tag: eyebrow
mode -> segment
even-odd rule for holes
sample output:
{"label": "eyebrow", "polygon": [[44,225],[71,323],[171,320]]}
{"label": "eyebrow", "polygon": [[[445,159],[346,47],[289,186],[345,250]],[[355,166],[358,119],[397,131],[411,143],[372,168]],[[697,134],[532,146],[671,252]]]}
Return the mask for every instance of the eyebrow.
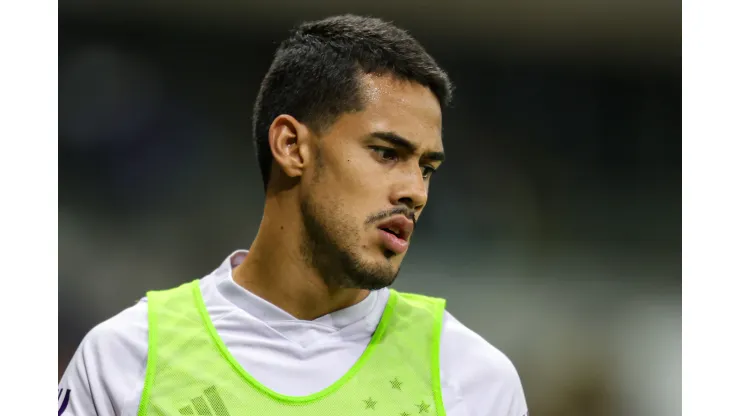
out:
{"label": "eyebrow", "polygon": [[[418,146],[407,139],[393,132],[383,131],[377,131],[370,134],[370,136],[384,141],[397,147],[403,148],[405,150],[410,153],[416,153],[418,150]],[[427,152],[422,155],[422,158],[433,161],[437,161],[441,162],[445,160],[445,156],[444,152],[439,152],[433,151],[431,152]]]}

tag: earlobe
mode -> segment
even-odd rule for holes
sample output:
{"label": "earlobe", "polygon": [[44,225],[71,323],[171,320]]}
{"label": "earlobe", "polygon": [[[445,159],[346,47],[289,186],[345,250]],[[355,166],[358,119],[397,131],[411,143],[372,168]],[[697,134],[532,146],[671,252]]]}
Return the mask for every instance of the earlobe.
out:
{"label": "earlobe", "polygon": [[306,161],[305,147],[307,128],[304,126],[293,117],[288,115],[281,115],[276,117],[269,129],[269,141],[272,154],[275,161],[280,170],[284,172],[288,177],[296,178],[302,175],[305,167]]}

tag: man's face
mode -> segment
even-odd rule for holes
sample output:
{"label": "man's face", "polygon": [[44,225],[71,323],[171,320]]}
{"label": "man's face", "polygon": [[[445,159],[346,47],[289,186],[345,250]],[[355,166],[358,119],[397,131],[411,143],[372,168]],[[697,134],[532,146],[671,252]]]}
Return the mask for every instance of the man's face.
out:
{"label": "man's face", "polygon": [[366,105],[363,111],[342,115],[317,142],[315,163],[308,167],[301,185],[301,207],[306,234],[302,247],[303,255],[321,274],[330,286],[375,289],[391,285],[398,273],[415,224],[427,202],[430,180],[433,172],[441,163],[443,149],[441,134],[441,108],[434,94],[426,87],[387,76],[367,75],[361,78]]}

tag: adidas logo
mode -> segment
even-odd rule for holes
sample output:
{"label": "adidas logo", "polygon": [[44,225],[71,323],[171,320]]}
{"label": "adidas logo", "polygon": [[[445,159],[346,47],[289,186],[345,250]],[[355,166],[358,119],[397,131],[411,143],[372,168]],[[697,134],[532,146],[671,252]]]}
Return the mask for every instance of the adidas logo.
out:
{"label": "adidas logo", "polygon": [[191,403],[179,409],[179,414],[186,416],[194,415],[201,416],[230,416],[230,415],[217,391],[215,386],[211,386],[203,391],[203,395],[191,399]]}

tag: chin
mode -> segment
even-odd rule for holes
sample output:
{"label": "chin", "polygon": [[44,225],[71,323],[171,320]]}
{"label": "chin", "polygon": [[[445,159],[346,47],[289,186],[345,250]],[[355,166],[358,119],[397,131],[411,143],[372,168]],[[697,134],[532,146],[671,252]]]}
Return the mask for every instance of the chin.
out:
{"label": "chin", "polygon": [[355,282],[356,287],[373,290],[383,288],[389,286],[394,282],[399,271],[399,266],[398,262],[384,257],[383,253],[365,257],[364,261],[358,262],[355,272]]}
{"label": "chin", "polygon": [[379,290],[390,286],[394,283],[396,279],[396,275],[394,273],[393,275],[380,278],[376,275],[373,279],[363,280],[359,285],[361,288],[369,290]]}

